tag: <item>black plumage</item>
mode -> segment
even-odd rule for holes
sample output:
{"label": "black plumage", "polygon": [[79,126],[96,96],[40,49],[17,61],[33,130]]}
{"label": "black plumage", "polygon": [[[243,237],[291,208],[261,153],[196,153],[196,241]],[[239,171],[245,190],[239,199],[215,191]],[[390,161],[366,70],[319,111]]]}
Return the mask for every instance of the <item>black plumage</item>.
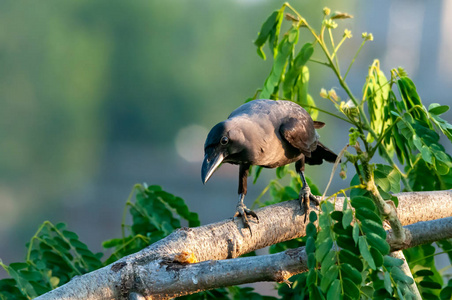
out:
{"label": "black plumage", "polygon": [[228,119],[215,125],[208,134],[205,144],[205,155],[201,172],[203,183],[207,182],[221,162],[240,165],[239,172],[239,185],[238,192],[240,197],[237,206],[237,214],[242,217],[246,227],[249,227],[247,215],[251,215],[257,219],[257,215],[243,204],[243,199],[247,192],[247,179],[250,166],[255,165],[267,168],[274,168],[295,162],[295,167],[302,180],[303,184],[299,197],[307,213],[309,209],[309,198],[317,203],[319,202],[311,193],[303,174],[305,163],[312,165],[319,165],[325,160],[329,162],[335,162],[337,155],[318,141],[319,137],[315,129],[324,127],[325,123],[313,121],[310,115],[300,106],[294,102],[281,100],[255,100],[244,104],[232,112]]}

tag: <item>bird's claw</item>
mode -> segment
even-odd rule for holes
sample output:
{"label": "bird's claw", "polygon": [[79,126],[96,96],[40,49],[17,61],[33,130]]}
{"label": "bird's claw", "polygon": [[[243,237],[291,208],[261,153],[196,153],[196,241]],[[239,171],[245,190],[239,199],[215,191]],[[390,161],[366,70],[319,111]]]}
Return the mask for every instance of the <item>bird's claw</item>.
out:
{"label": "bird's claw", "polygon": [[304,186],[300,191],[299,197],[300,203],[300,208],[305,212],[305,216],[304,221],[305,223],[310,210],[310,201],[313,201],[317,207],[320,203],[320,201],[317,196],[313,195],[310,190],[309,186]]}
{"label": "bird's claw", "polygon": [[249,209],[243,204],[238,204],[237,206],[237,210],[234,216],[235,217],[241,217],[245,228],[249,228],[252,235],[250,224],[249,221],[248,216],[251,216],[255,218],[257,222],[258,223],[259,223],[259,219],[256,213],[253,211]]}

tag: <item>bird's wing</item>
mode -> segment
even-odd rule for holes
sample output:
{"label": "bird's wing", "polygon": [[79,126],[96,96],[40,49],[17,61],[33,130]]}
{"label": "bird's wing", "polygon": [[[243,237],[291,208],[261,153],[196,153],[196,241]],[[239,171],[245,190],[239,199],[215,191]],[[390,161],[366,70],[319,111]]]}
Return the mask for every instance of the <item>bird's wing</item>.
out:
{"label": "bird's wing", "polygon": [[294,117],[289,117],[282,123],[279,129],[281,136],[292,146],[298,149],[302,152],[309,157],[311,152],[314,151],[317,146],[318,136],[315,130],[313,120],[309,117],[304,117],[300,118]]}

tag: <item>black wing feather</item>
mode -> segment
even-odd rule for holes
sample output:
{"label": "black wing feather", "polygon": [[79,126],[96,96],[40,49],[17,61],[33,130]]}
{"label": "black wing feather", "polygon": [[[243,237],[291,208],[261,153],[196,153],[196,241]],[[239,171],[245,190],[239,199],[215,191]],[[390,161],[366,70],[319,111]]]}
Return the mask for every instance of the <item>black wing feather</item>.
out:
{"label": "black wing feather", "polygon": [[291,117],[281,124],[279,131],[282,137],[292,146],[298,149],[308,157],[311,157],[311,152],[315,150],[317,146],[318,138],[314,128],[313,120],[308,116],[307,118],[297,118]]}
{"label": "black wing feather", "polygon": [[337,155],[331,150],[322,144],[322,143],[318,142],[317,147],[311,154],[311,157],[306,157],[305,162],[310,165],[317,165],[322,164],[323,160],[333,163],[337,160]]}

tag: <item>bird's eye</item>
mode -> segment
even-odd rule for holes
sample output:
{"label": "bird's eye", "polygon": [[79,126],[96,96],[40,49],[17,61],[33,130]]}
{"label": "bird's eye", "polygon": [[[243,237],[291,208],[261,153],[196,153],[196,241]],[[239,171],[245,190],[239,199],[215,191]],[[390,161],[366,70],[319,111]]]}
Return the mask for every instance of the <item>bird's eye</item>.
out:
{"label": "bird's eye", "polygon": [[228,144],[229,140],[228,137],[224,136],[220,139],[220,144],[223,145],[224,145]]}

